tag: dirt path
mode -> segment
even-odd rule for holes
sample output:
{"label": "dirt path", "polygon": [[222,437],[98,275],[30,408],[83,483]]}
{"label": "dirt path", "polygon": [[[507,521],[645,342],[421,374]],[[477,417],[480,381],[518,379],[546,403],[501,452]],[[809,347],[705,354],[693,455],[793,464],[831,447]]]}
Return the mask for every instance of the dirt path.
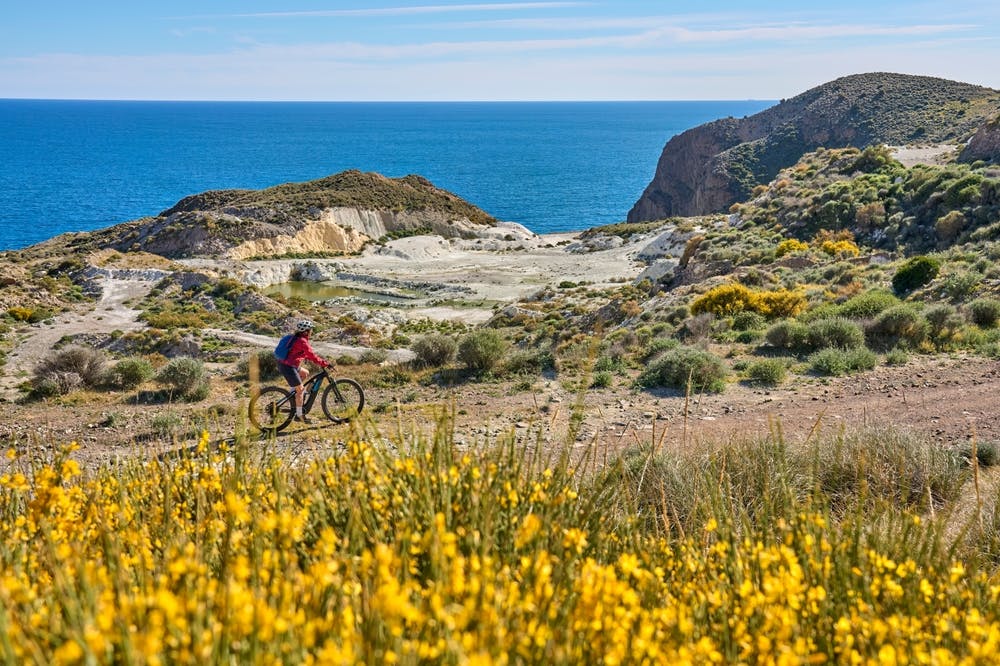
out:
{"label": "dirt path", "polygon": [[144,328],[146,324],[138,320],[139,311],[131,308],[127,303],[137,301],[145,296],[163,275],[154,273],[147,280],[137,275],[126,277],[107,277],[99,278],[102,290],[101,299],[89,310],[79,310],[58,315],[49,323],[34,324],[20,335],[18,343],[7,357],[7,362],[0,377],[0,397],[12,400],[17,394],[16,387],[26,379],[39,361],[47,356],[54,345],[63,337],[85,333],[109,333],[116,330],[127,332]]}

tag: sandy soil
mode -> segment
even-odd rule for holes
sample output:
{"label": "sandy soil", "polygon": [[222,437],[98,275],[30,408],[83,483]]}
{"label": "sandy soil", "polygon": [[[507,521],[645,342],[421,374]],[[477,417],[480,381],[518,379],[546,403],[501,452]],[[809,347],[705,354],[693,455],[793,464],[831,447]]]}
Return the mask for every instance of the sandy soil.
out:
{"label": "sandy soil", "polygon": [[938,144],[940,145],[917,146],[890,146],[893,156],[906,167],[911,167],[917,164],[930,164],[939,165],[944,164],[962,147],[955,144]]}

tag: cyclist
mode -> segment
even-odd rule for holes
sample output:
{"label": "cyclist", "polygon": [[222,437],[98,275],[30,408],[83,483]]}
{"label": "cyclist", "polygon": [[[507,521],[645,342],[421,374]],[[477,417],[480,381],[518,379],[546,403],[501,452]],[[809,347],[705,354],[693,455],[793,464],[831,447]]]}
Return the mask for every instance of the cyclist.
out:
{"label": "cyclist", "polygon": [[310,423],[309,419],[303,415],[304,379],[308,377],[308,371],[301,367],[302,360],[307,360],[323,368],[333,365],[315,354],[309,342],[310,334],[314,327],[314,323],[308,319],[297,322],[295,333],[285,358],[278,361],[278,368],[290,386],[295,388],[296,420],[303,423]]}

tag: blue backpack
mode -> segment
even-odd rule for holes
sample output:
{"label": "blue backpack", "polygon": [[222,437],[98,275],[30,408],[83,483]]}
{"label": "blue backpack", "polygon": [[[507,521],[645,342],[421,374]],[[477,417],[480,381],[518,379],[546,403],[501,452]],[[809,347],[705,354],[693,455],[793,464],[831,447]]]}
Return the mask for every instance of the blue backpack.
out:
{"label": "blue backpack", "polygon": [[287,334],[280,339],[274,351],[275,358],[282,361],[286,359],[295,336],[292,334]]}

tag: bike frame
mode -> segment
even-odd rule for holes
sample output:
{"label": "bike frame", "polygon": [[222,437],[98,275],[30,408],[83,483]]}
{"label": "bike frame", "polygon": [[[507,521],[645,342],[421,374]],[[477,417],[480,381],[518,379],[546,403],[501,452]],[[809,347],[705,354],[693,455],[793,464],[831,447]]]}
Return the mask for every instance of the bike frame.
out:
{"label": "bike frame", "polygon": [[[304,388],[303,407],[303,414],[308,414],[321,391],[324,380],[328,381],[333,388],[333,390],[338,399],[342,400],[343,398],[338,388],[334,377],[330,376],[326,367],[322,369],[305,379],[302,384]],[[295,396],[295,389],[293,386],[289,391],[288,399],[294,402]]]}

